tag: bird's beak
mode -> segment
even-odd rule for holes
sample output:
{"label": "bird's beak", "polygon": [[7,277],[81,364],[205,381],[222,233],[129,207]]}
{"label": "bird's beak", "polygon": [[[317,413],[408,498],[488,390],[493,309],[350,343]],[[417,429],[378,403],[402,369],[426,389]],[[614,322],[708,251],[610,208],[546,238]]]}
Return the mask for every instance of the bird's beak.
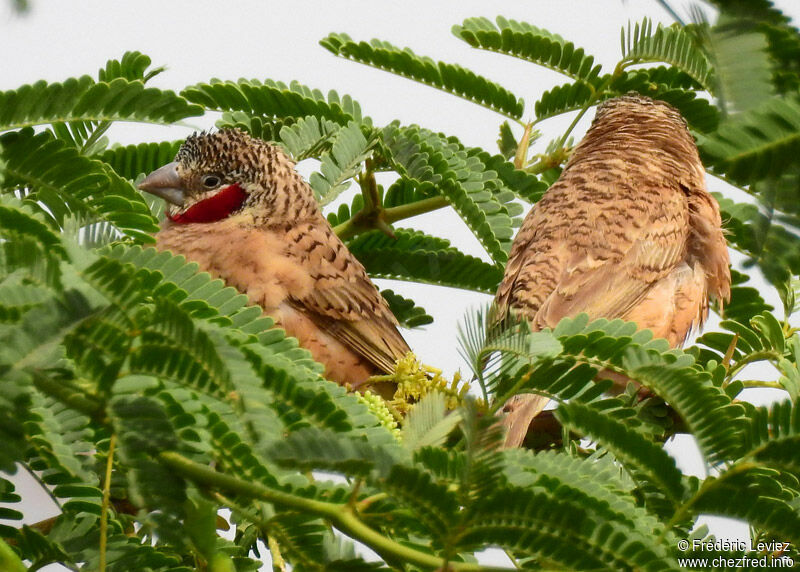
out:
{"label": "bird's beak", "polygon": [[184,198],[185,192],[181,185],[180,179],[177,168],[178,162],[172,162],[156,170],[149,174],[138,186],[139,189],[145,191],[161,198],[171,204],[181,207],[184,205]]}

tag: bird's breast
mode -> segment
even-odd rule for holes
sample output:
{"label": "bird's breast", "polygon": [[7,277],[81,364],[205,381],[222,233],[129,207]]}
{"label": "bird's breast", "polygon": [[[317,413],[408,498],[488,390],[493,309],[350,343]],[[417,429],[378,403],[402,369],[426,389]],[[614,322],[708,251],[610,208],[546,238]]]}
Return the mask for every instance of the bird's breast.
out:
{"label": "bird's breast", "polygon": [[312,290],[313,282],[309,269],[287,252],[284,240],[273,232],[241,224],[240,217],[233,217],[214,223],[179,225],[168,223],[156,236],[158,249],[171,251],[197,263],[202,271],[206,271],[247,295],[251,303],[260,304],[269,314],[291,295],[302,297]]}

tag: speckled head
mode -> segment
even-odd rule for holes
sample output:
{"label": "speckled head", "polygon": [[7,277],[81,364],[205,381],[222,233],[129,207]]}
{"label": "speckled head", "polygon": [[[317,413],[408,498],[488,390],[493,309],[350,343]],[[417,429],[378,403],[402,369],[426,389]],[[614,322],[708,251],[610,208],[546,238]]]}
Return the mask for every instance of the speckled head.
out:
{"label": "speckled head", "polygon": [[703,169],[694,139],[688,129],[687,123],[678,110],[666,103],[633,92],[606,101],[598,106],[596,115],[585,137],[576,148],[567,166],[594,160],[607,161],[614,158],[623,158],[630,163],[661,165],[667,164],[679,166],[686,174],[681,179],[690,176],[699,181],[703,179]]}
{"label": "speckled head", "polygon": [[181,224],[214,222],[230,216],[250,207],[257,207],[263,218],[284,209],[287,203],[299,203],[305,205],[313,201],[313,194],[295,171],[292,163],[279,148],[237,129],[226,129],[213,133],[200,133],[189,136],[178,152],[175,161],[151,173],[138,187],[163,198],[169,203],[168,216],[173,222]]}
{"label": "speckled head", "polygon": [[606,100],[598,106],[594,122],[604,121],[608,116],[623,114],[632,119],[641,116],[648,118],[665,117],[687,129],[687,123],[678,110],[664,101],[652,99],[636,92],[629,92],[622,96]]}

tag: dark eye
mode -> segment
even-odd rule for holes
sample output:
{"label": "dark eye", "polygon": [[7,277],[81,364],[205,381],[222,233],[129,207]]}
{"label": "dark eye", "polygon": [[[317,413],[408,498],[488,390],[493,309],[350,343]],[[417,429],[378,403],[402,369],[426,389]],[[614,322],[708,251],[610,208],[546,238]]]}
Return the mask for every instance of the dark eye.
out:
{"label": "dark eye", "polygon": [[202,184],[209,189],[217,187],[220,183],[220,177],[215,175],[205,175],[202,179]]}

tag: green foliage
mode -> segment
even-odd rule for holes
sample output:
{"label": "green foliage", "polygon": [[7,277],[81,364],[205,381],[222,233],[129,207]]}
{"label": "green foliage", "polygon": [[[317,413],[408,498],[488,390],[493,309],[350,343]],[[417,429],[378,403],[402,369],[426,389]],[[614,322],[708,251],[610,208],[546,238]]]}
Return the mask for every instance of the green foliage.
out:
{"label": "green foliage", "polygon": [[171,92],[145,87],[143,82],[138,80],[130,81],[120,76],[107,82],[96,82],[87,76],[58,83],[38,82],[32,85],[26,85],[12,91],[0,92],[0,131],[4,131],[45,124],[55,124],[78,121],[109,121],[126,120],[146,123],[169,124],[185,118],[199,115],[203,112],[199,106],[191,104]]}
{"label": "green foliage", "polygon": [[495,262],[502,263],[506,260],[513,232],[508,208],[501,202],[489,186],[485,167],[478,157],[471,156],[458,142],[416,127],[402,128],[391,125],[384,130],[382,139],[390,154],[391,159],[399,173],[419,187],[435,186],[465,221]]}
{"label": "green foliage", "polygon": [[510,20],[497,16],[496,25],[486,18],[468,18],[460,25],[453,26],[452,33],[474,47],[513,56],[548,68],[562,73],[572,78],[590,82],[599,75],[600,65],[595,65],[593,56],[585,55],[584,50],[556,35],[528,23]]}
{"label": "green foliage", "polygon": [[521,117],[524,105],[523,101],[504,88],[460,66],[441,62],[435,62],[429,58],[418,56],[410,48],[400,49],[384,41],[373,40],[369,43],[363,42],[355,43],[347,34],[332,34],[320,41],[321,45],[336,55],[373,66],[423,83],[475,102],[515,119]]}
{"label": "green foliage", "polygon": [[632,29],[629,23],[627,33],[623,32],[621,40],[621,47],[623,58],[623,62],[632,64],[646,62],[667,62],[688,74],[702,86],[708,87],[712,68],[706,57],[696,49],[692,36],[678,25],[666,27],[660,25],[653,29],[652,23],[648,18],[641,23],[636,23]]}
{"label": "green foliage", "polygon": [[414,301],[403,297],[391,290],[381,290],[381,295],[387,302],[391,310],[401,325],[407,328],[413,328],[423,326],[433,322],[433,318],[426,313],[425,309],[415,305]]}
{"label": "green foliage", "polygon": [[370,274],[376,277],[409,280],[417,282],[443,285],[489,293],[493,293],[502,277],[502,270],[479,259],[462,253],[452,246],[446,240],[426,235],[418,230],[395,229],[395,240],[377,231],[361,235],[348,243],[348,247],[359,259]]}
{"label": "green foliage", "polygon": [[362,132],[359,123],[352,122],[336,133],[332,140],[330,151],[322,154],[320,158],[321,163],[319,172],[312,173],[309,179],[309,183],[314,191],[321,205],[326,205],[332,201],[349,188],[351,179],[361,172],[364,161],[369,157],[371,148],[376,142],[374,138],[367,139]]}
{"label": "green foliage", "polygon": [[797,133],[800,128],[800,102],[795,98],[771,98],[752,109],[734,116],[721,124],[719,130],[701,141],[702,156],[714,170],[729,177],[735,181],[746,184],[776,177],[798,162],[797,158],[800,151],[800,138]]}
{"label": "green foliage", "polygon": [[124,146],[117,146],[103,152],[99,159],[108,164],[118,175],[126,179],[135,180],[142,174],[146,174],[171,161],[176,155],[182,141],[173,142],[146,143]]}
{"label": "green foliage", "polygon": [[84,157],[76,149],[44,132],[35,135],[28,129],[9,133],[0,138],[5,175],[3,187],[4,193],[24,191],[28,203],[42,208],[51,217],[55,225],[63,227],[68,217],[75,217],[86,223],[106,221],[112,224],[121,232],[143,241],[150,241],[149,234],[158,229],[145,202],[128,181],[123,179],[102,162]]}
{"label": "green foliage", "polygon": [[[609,73],[572,42],[526,22],[468,17],[452,33],[472,47],[558,71],[569,83],[535,87],[527,124],[522,97],[461,66],[436,61],[378,40],[359,42],[335,33],[320,42],[329,51],[461,97],[509,118],[499,128],[499,151],[467,146],[453,136],[394,121],[376,126],[351,97],[271,80],[207,81],[175,93],[144,86],[163,69],[137,51],[107,61],[96,76],[39,83],[0,93],[0,436],[0,470],[26,470],[58,505],[57,517],[21,527],[29,500],[0,476],[0,568],[60,564],[77,569],[136,570],[257,570],[260,545],[297,570],[482,569],[474,554],[492,545],[503,549],[521,569],[678,569],[678,539],[707,538],[697,519],[708,513],[747,521],[754,539],[799,542],[800,337],[794,326],[800,268],[799,33],[769,2],[718,1],[720,20],[654,28],[648,19],[623,30],[621,58]],[[494,294],[525,204],[536,204],[571,153],[572,124],[557,141],[541,144],[537,124],[571,111],[582,117],[592,106],[632,90],[678,107],[695,135],[706,167],[753,198],[747,204],[718,195],[729,245],[746,257],[718,326],[681,351],[628,323],[576,316],[538,333],[513,317],[499,321],[486,309],[465,317],[457,334],[483,397],[453,399],[434,391],[400,407],[373,394],[360,399],[324,378],[324,368],[247,298],[179,256],[148,248],[162,206],[142,198],[133,181],[173,159],[180,141],[119,145],[108,142],[115,121],[172,124],[190,117],[216,114],[218,127],[235,126],[282,147],[293,161],[318,161],[310,182],[333,227],[372,276]],[[501,450],[502,429],[495,416],[510,398],[527,392],[554,400],[556,409],[536,417],[524,449]],[[442,238],[406,228],[401,221],[442,208],[452,208],[486,251],[482,258],[467,255]],[[708,477],[685,475],[663,444],[680,433],[696,440]],[[418,303],[385,289],[382,294],[403,327],[422,326],[433,320]],[[751,281],[754,264],[779,291],[786,315],[779,319]],[[745,388],[782,390],[785,400],[760,408],[747,404]],[[775,367],[778,380],[745,379],[742,374],[754,362]],[[223,540],[217,532],[220,509],[230,509],[235,540]],[[353,540],[372,548],[381,562],[365,562]]]}
{"label": "green foliage", "polygon": [[562,405],[557,412],[558,419],[565,426],[585,436],[589,436],[629,467],[635,467],[637,473],[644,473],[649,481],[662,490],[664,494],[674,502],[680,501],[684,494],[684,488],[681,479],[681,473],[677,468],[674,461],[659,444],[653,442],[645,436],[628,427],[622,422],[578,402],[574,401]]}
{"label": "green foliage", "polygon": [[296,82],[289,85],[269,80],[262,82],[257,80],[223,81],[212,79],[210,83],[188,87],[180,93],[190,102],[199,104],[210,110],[225,111],[244,111],[251,115],[279,118],[314,116],[328,119],[343,125],[353,120],[359,121],[366,120],[361,114],[360,105],[347,95],[341,97],[334,91],[330,91],[327,96],[318,90],[313,90]]}

